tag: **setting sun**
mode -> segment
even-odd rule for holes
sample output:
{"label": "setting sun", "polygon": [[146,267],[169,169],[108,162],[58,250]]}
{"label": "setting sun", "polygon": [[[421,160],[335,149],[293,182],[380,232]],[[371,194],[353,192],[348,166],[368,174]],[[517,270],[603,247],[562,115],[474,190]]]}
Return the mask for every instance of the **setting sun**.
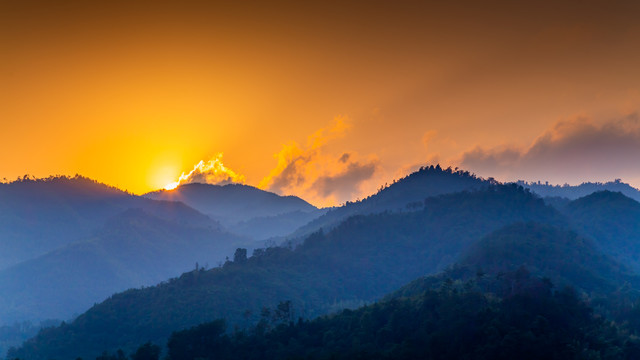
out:
{"label": "setting sun", "polygon": [[164,189],[167,190],[172,190],[176,189],[179,185],[179,182],[173,182],[164,186]]}
{"label": "setting sun", "polygon": [[151,173],[149,177],[149,186],[152,190],[161,189],[163,188],[169,190],[177,187],[178,183],[175,181],[177,177],[176,174],[179,174],[179,168],[177,165],[167,164],[159,165],[152,168]]}

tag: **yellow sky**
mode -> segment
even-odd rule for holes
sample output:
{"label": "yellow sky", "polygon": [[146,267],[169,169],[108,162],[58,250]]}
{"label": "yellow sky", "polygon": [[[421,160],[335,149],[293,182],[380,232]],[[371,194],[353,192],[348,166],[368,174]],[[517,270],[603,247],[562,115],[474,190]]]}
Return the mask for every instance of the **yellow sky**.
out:
{"label": "yellow sky", "polygon": [[[436,161],[504,179],[551,179],[557,182],[622,178],[640,186],[640,172],[629,162],[640,148],[640,136],[634,116],[640,105],[640,29],[636,2],[586,1],[559,2],[465,1],[446,6],[438,2],[296,2],[124,1],[4,1],[0,3],[0,178],[12,179],[26,173],[38,176],[79,173],[139,194],[161,187],[222,153],[225,166],[245,178],[246,183],[282,193],[293,193],[320,205],[333,204],[368,195],[386,181],[405,174],[418,164]],[[586,145],[582,126],[551,143],[541,141],[560,124],[577,122],[586,121],[595,132]],[[565,172],[552,160],[568,152],[585,165]],[[340,120],[349,126],[331,133]],[[537,144],[552,150],[531,152]],[[596,157],[608,167],[589,164]]]}

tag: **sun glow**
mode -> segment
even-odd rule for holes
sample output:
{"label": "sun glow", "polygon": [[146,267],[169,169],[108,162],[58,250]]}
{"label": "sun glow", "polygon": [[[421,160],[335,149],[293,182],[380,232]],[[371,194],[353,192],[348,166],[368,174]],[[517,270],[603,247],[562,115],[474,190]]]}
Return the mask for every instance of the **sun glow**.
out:
{"label": "sun glow", "polygon": [[176,189],[179,185],[179,182],[173,182],[166,185],[165,185],[164,189],[167,190],[172,190]]}

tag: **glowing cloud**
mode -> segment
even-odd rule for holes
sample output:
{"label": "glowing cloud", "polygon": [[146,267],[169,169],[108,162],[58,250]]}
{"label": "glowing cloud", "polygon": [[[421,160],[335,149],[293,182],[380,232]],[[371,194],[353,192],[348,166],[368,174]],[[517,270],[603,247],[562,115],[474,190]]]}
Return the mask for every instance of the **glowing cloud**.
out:
{"label": "glowing cloud", "polygon": [[330,141],[344,136],[351,126],[347,118],[336,117],[330,126],[320,129],[308,137],[306,146],[303,147],[294,142],[283,145],[282,150],[274,156],[278,159],[276,167],[260,183],[258,187],[283,194],[294,194],[320,205],[334,205],[342,201],[351,200],[353,195],[358,195],[362,183],[372,178],[378,167],[378,160],[374,156],[360,162],[356,153],[350,152],[335,154],[329,154],[326,147]]}
{"label": "glowing cloud", "polygon": [[206,162],[201,160],[188,174],[182,173],[178,180],[178,181],[170,183],[165,186],[165,190],[172,190],[183,184],[190,183],[202,183],[220,185],[232,183],[245,183],[245,177],[228,168],[223,164],[222,159],[223,154],[219,152],[216,157]]}

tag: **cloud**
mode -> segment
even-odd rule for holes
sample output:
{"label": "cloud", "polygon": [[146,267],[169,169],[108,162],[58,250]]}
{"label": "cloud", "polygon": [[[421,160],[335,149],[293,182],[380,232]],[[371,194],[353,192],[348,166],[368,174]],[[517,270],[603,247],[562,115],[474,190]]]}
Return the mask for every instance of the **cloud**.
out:
{"label": "cloud", "polygon": [[215,157],[206,162],[201,160],[188,174],[182,173],[177,182],[166,185],[165,189],[172,189],[182,184],[195,183],[201,183],[219,185],[223,185],[233,183],[245,183],[245,176],[238,174],[224,165],[222,161],[223,153],[218,153]]}
{"label": "cloud", "polygon": [[620,119],[600,122],[584,117],[560,121],[537,138],[530,147],[522,149],[512,146],[504,146],[486,149],[477,147],[463,154],[460,161],[461,166],[484,175],[499,176],[512,180],[516,178],[531,180],[544,178],[556,182],[580,182],[588,180],[608,180],[619,177],[638,178],[640,171],[637,166],[640,155],[640,121],[636,113]]}
{"label": "cloud", "polygon": [[358,193],[357,185],[371,178],[375,173],[377,166],[377,162],[362,163],[356,162],[349,163],[346,169],[338,174],[321,176],[315,180],[311,187],[315,191],[320,195],[324,197],[328,197],[334,195],[342,199],[349,199]]}
{"label": "cloud", "polygon": [[352,126],[347,118],[337,117],[328,127],[320,129],[308,137],[305,147],[293,142],[283,145],[282,150],[276,154],[277,165],[259,184],[260,188],[283,194],[295,194],[315,203],[326,205],[331,205],[348,200],[352,200],[352,196],[359,193],[362,183],[372,178],[378,167],[378,161],[374,156],[366,160],[359,160],[357,154],[353,152],[345,152],[339,155],[328,154],[327,145],[330,141],[343,137]]}

